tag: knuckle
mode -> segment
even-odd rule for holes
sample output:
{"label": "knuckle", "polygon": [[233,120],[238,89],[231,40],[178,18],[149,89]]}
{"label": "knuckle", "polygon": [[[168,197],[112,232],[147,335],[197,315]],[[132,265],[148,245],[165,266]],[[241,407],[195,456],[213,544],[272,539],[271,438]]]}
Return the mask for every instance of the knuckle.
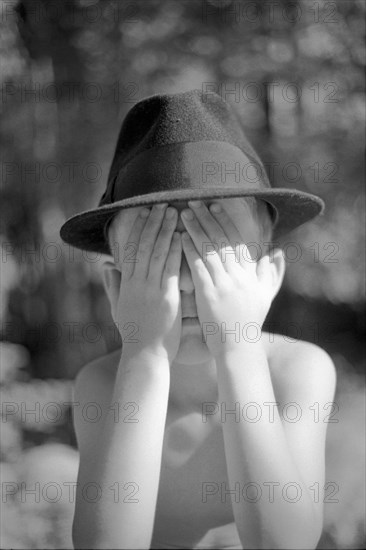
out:
{"label": "knuckle", "polygon": [[171,227],[170,229],[171,224],[167,223],[166,224],[165,220],[161,227],[160,232],[160,236],[165,237],[171,232]]}
{"label": "knuckle", "polygon": [[139,254],[140,258],[145,256],[146,255],[150,248],[147,242],[141,242],[139,248]]}
{"label": "knuckle", "polygon": [[163,251],[161,250],[159,250],[154,252],[151,258],[151,261],[158,262],[162,259],[163,255]]}

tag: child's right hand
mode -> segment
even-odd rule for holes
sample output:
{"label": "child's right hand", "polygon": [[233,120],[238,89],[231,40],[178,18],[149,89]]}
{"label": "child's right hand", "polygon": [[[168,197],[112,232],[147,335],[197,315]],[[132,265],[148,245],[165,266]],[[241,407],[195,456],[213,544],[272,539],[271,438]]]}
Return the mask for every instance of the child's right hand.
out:
{"label": "child's right hand", "polygon": [[[181,309],[179,279],[182,249],[180,234],[174,231],[178,220],[177,210],[171,207],[166,208],[167,203],[153,206],[150,211],[146,208],[141,208],[130,232],[125,250],[130,252],[132,246],[135,254],[119,254],[120,260],[117,264],[121,272],[114,270],[110,283],[114,288],[111,292],[112,300],[115,305],[112,309],[112,316],[122,337],[123,345],[122,352],[130,355],[142,352],[166,358],[171,362],[177,354],[179,348],[181,333]],[[173,217],[168,219],[166,213],[173,213]],[[122,225],[121,230],[126,231],[126,226]],[[118,225],[115,234],[118,240]],[[142,218],[143,213],[148,216]]]}

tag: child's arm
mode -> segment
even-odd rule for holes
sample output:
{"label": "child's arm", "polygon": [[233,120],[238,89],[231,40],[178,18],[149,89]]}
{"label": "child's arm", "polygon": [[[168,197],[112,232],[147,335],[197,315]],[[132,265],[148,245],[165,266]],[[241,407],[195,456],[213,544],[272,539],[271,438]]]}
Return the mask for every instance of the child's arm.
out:
{"label": "child's arm", "polygon": [[[227,415],[223,427],[229,481],[232,489],[239,483],[240,499],[232,498],[233,510],[238,531],[244,548],[298,548],[315,549],[322,533],[325,468],[326,412],[334,398],[335,386],[335,369],[330,357],[318,347],[304,342],[294,344],[290,355],[277,359],[276,372],[276,382],[280,387],[275,395],[265,352],[260,343],[250,343],[238,347],[237,352],[230,352],[217,358],[219,401],[232,411],[239,402],[241,419],[237,423],[231,414]],[[253,483],[252,488],[245,489],[247,482]],[[316,417],[316,403],[320,411]]]}
{"label": "child's arm", "polygon": [[[94,382],[88,384],[88,372],[78,381],[75,401],[99,403],[103,395],[103,416],[99,427],[89,433],[88,437],[80,436],[80,463],[73,533],[74,545],[79,548],[150,548],[159,483],[162,449],[169,390],[170,364],[178,351],[181,331],[181,312],[179,283],[179,272],[181,260],[181,244],[179,234],[173,235],[177,220],[177,211],[172,219],[167,218],[163,209],[153,207],[148,218],[137,216],[127,242],[138,248],[135,262],[121,260],[109,273],[108,294],[111,304],[113,319],[121,333],[123,341],[123,350],[115,380],[111,381],[111,373],[94,371]],[[122,212],[115,221],[117,238],[127,232]],[[79,413],[75,418],[76,431],[83,435],[86,422]],[[100,498],[91,485],[88,494],[84,487],[93,482],[101,494]],[[128,331],[129,337],[124,339],[124,330]]]}
{"label": "child's arm", "polygon": [[[77,434],[80,454],[80,463],[73,530],[73,540],[75,548],[150,548],[159,482],[162,449],[170,380],[169,360],[151,355],[142,353],[127,357],[122,353],[115,379],[95,365],[84,369],[75,386],[75,403],[79,402],[75,416],[75,429]],[[87,417],[92,418],[98,407],[103,416],[98,423],[87,422]],[[96,403],[99,407],[91,406],[87,404]]]}
{"label": "child's arm", "polygon": [[[277,366],[270,365],[277,372],[272,381],[266,354],[260,339],[263,323],[279,286],[282,261],[277,252],[271,260],[267,254],[258,261],[250,261],[250,254],[239,231],[223,209],[210,212],[205,205],[196,206],[189,202],[196,214],[191,221],[183,219],[187,232],[182,234],[183,249],[190,267],[195,288],[197,309],[207,344],[216,360],[220,406],[232,413],[224,415],[223,428],[225,449],[233,510],[240,539],[244,548],[316,548],[322,528],[325,439],[327,423],[314,419],[313,413],[317,403],[321,409],[333,400],[335,389],[335,368],[329,356],[321,348],[304,343],[293,346],[289,355],[280,357]],[[285,416],[281,407],[294,402],[303,417],[292,424]],[[216,250],[205,253],[207,242],[216,243]],[[258,415],[257,421],[249,421],[253,412]],[[278,384],[275,395],[273,384],[275,380]],[[248,418],[242,415],[248,410]]]}

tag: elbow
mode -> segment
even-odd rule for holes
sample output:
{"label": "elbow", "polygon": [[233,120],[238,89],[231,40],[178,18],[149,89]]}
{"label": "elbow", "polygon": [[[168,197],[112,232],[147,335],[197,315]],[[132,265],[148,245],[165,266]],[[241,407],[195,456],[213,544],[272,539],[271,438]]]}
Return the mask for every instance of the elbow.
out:
{"label": "elbow", "polygon": [[287,517],[282,525],[282,529],[277,532],[277,541],[273,541],[269,548],[304,550],[316,550],[323,531],[323,510],[315,508],[310,500],[303,506],[297,509],[295,514]]}
{"label": "elbow", "polygon": [[318,544],[322,533],[322,520],[313,513],[313,510],[305,509],[293,515],[275,515],[270,518],[268,514],[266,519],[258,529],[252,533],[250,540],[248,537],[248,529],[241,528],[237,526],[240,539],[243,549],[276,550],[316,550]]}
{"label": "elbow", "polygon": [[300,532],[297,533],[291,533],[288,537],[286,541],[279,541],[279,544],[272,544],[266,548],[286,549],[291,550],[316,550],[321,536],[313,532],[305,532],[307,533]]}
{"label": "elbow", "polygon": [[310,500],[308,507],[304,508],[297,524],[297,533],[294,531],[293,536],[294,543],[297,535],[299,542],[297,546],[292,546],[292,548],[315,550],[317,547],[323,531],[323,507],[316,508]]}
{"label": "elbow", "polygon": [[[304,533],[299,531],[292,531],[290,534],[288,531],[279,536],[274,535],[268,536],[263,538],[262,543],[255,547],[261,550],[316,550],[318,544],[321,536],[310,532]],[[243,545],[243,549],[248,547]],[[254,548],[252,545],[250,548]]]}
{"label": "elbow", "polygon": [[288,536],[285,535],[286,539],[285,541],[283,537],[267,537],[260,543],[247,545],[247,542],[243,542],[243,539],[241,539],[242,548],[254,550],[254,549],[261,550],[316,550],[319,542],[320,537],[315,537],[308,535],[304,537]]}
{"label": "elbow", "polygon": [[293,523],[290,527],[288,525],[278,532],[270,537],[271,540],[267,540],[264,548],[269,548],[281,550],[316,550],[322,533],[322,528],[312,521],[306,521],[305,517],[297,523]]}

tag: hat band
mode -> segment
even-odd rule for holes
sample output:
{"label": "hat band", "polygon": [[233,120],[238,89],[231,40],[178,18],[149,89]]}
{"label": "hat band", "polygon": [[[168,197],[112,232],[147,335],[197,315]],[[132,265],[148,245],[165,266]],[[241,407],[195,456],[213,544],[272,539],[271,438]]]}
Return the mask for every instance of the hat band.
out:
{"label": "hat band", "polygon": [[227,142],[213,141],[202,141],[200,142],[187,142],[171,144],[146,150],[137,155],[120,170],[114,181],[110,182],[109,189],[101,200],[100,205],[111,203],[128,198],[153,193],[187,189],[207,189],[228,187],[242,189],[251,188],[266,189],[270,187],[264,168],[260,163],[251,159],[239,148]]}

